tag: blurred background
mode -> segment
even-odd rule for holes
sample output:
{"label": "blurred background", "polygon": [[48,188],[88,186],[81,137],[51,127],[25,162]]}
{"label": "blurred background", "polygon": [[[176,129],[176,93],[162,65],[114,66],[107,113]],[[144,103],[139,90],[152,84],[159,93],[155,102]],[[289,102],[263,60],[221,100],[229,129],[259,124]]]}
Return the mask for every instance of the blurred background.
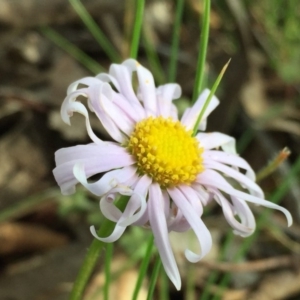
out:
{"label": "blurred background", "polygon": [[[31,300],[66,299],[92,238],[89,229],[90,224],[100,226],[102,218],[97,199],[78,186],[75,196],[62,197],[52,175],[54,164],[54,152],[60,148],[89,142],[83,118],[76,116],[72,117],[72,128],[63,123],[60,117],[60,107],[69,84],[80,78],[106,71],[112,62],[120,62],[128,57],[135,12],[135,0],[93,0],[71,1],[63,0],[0,0],[0,267],[0,300]],[[208,131],[221,131],[237,138],[238,152],[258,171],[275,158],[286,156],[282,149],[287,146],[292,153],[272,175],[260,182],[268,199],[279,203],[290,210],[294,218],[294,226],[287,228],[283,215],[264,208],[252,207],[258,220],[258,229],[253,237],[246,239],[233,236],[218,205],[208,207],[203,219],[214,237],[214,246],[208,258],[195,265],[188,263],[184,257],[184,248],[176,235],[170,235],[183,280],[182,292],[176,292],[163,273],[159,277],[155,294],[156,299],[213,299],[239,300],[300,299],[300,198],[298,157],[300,153],[300,34],[300,2],[295,0],[211,1],[210,32],[206,69],[206,86],[211,87],[222,67],[231,57],[231,63],[217,91],[221,103],[208,120]],[[167,82],[174,21],[177,1],[167,0],[147,0],[145,9],[142,34],[138,57],[140,62],[153,72],[157,85]],[[179,35],[180,40],[176,81],[183,87],[183,97],[176,102],[180,112],[190,105],[194,83],[201,31],[202,1],[185,0]],[[111,299],[130,299],[144,252],[148,232],[139,228],[130,228],[115,246],[112,271]],[[104,280],[102,258],[88,286],[84,300],[102,299],[102,287]],[[106,136],[95,117],[91,122],[99,136]],[[146,299],[148,284],[146,279],[139,299]],[[189,240],[189,234],[179,237]],[[93,25],[97,25],[99,29],[93,32]]]}

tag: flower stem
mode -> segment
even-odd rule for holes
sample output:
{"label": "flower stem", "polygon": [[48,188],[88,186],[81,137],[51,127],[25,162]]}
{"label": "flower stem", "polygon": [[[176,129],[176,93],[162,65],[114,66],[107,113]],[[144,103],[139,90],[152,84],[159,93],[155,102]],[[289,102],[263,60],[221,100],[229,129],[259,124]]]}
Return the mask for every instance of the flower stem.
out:
{"label": "flower stem", "polygon": [[[73,288],[69,297],[69,300],[81,300],[84,291],[87,283],[94,268],[100,253],[100,250],[107,244],[103,242],[96,239],[94,239],[87,253],[83,263],[80,270],[74,283]],[[98,232],[97,232],[99,236],[108,236],[113,230],[115,223],[107,219],[106,218],[101,227]],[[116,204],[119,209],[123,211],[127,204],[129,198],[126,196],[122,196]]]}
{"label": "flower stem", "polygon": [[149,239],[146,251],[145,256],[142,262],[142,264],[140,268],[139,275],[136,283],[134,292],[132,298],[132,300],[136,300],[138,296],[138,294],[142,285],[142,283],[146,273],[148,265],[150,261],[152,252],[152,248],[154,243],[154,239],[152,235],[151,236]]}
{"label": "flower stem", "polygon": [[144,12],[145,0],[137,0],[135,21],[133,30],[133,34],[130,52],[130,57],[136,59],[137,57],[140,38],[142,25],[143,17]]}
{"label": "flower stem", "polygon": [[204,11],[201,30],[200,45],[197,67],[197,70],[195,82],[193,94],[193,102],[195,102],[198,96],[202,90],[203,89],[203,85],[205,69],[205,63],[207,50],[209,35],[210,12],[210,7],[211,5],[210,0],[204,0]]}
{"label": "flower stem", "polygon": [[177,3],[176,7],[175,22],[174,26],[172,40],[171,53],[168,74],[168,82],[174,82],[176,78],[178,52],[179,46],[180,28],[183,12],[184,0],[178,0]]}
{"label": "flower stem", "polygon": [[150,285],[148,291],[147,300],[149,300],[153,299],[153,295],[155,287],[157,280],[161,267],[161,261],[159,257],[157,257],[153,270],[152,275],[150,281]]}
{"label": "flower stem", "polygon": [[203,106],[195,123],[193,130],[193,135],[194,137],[197,133],[199,125],[206,110],[220,83],[223,76],[226,71],[231,60],[231,58],[225,65],[222,69],[215,82],[214,83],[209,95],[208,96]]}
{"label": "flower stem", "polygon": [[111,266],[111,262],[113,251],[113,243],[109,243],[106,247],[105,264],[105,276],[104,295],[104,300],[109,300],[109,288],[111,280],[111,269],[110,271]]}

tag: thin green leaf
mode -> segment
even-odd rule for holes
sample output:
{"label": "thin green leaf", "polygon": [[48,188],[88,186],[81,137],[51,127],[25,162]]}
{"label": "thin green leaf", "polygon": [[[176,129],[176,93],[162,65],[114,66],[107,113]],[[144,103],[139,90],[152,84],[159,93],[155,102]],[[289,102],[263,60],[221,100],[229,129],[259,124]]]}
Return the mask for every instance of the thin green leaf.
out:
{"label": "thin green leaf", "polygon": [[136,3],[136,14],[135,21],[133,29],[133,34],[130,52],[130,57],[136,59],[138,54],[138,50],[140,39],[142,25],[143,17],[144,12],[145,0],[137,0]]}
{"label": "thin green leaf", "polygon": [[133,293],[132,300],[136,300],[138,296],[144,278],[150,261],[152,253],[152,248],[154,243],[154,239],[152,235],[148,240],[148,244],[146,252],[143,260],[139,271],[139,275],[136,284],[135,289]]}
{"label": "thin green leaf", "polygon": [[171,53],[168,74],[168,82],[174,82],[176,79],[177,67],[177,63],[179,46],[180,28],[182,19],[184,3],[184,0],[178,0],[177,3],[176,7],[175,20],[173,28],[172,42],[171,49]]}
{"label": "thin green leaf", "polygon": [[198,96],[203,89],[204,78],[205,74],[205,65],[207,50],[209,35],[210,12],[210,7],[211,5],[210,0],[204,0],[204,12],[202,21],[201,36],[200,40],[199,53],[197,65],[197,70],[193,94],[193,103],[195,102]]}
{"label": "thin green leaf", "polygon": [[161,300],[169,300],[169,279],[164,269],[162,269],[160,276],[160,281],[159,298]]}
{"label": "thin green leaf", "polygon": [[197,133],[199,125],[205,112],[205,111],[207,108],[220,83],[225,72],[230,62],[230,60],[229,60],[222,69],[215,82],[214,83],[209,95],[206,100],[198,117],[193,129],[193,135],[194,137]]}
{"label": "thin green leaf", "polygon": [[116,62],[120,62],[121,58],[119,54],[115,49],[115,48],[107,38],[103,32],[101,30],[98,25],[93,19],[85,8],[83,4],[78,0],[69,0],[70,3],[79,16],[82,20],[85,25],[94,37],[95,39],[104,51],[111,61]]}
{"label": "thin green leaf", "polygon": [[49,39],[59,47],[61,48],[69,54],[78,61],[85,67],[92,72],[92,73],[97,74],[104,71],[104,68],[98,63],[73,44],[71,43],[61,35],[54,30],[49,27],[45,26],[45,27],[40,28],[40,31]]}
{"label": "thin green leaf", "polygon": [[151,277],[148,291],[147,300],[151,300],[153,299],[153,295],[157,280],[159,272],[160,272],[161,266],[161,262],[160,257],[157,257],[152,273],[152,275]]}
{"label": "thin green leaf", "polygon": [[109,289],[111,281],[111,263],[113,252],[113,243],[108,243],[106,247],[105,264],[105,275],[104,294],[104,300],[109,300]]}

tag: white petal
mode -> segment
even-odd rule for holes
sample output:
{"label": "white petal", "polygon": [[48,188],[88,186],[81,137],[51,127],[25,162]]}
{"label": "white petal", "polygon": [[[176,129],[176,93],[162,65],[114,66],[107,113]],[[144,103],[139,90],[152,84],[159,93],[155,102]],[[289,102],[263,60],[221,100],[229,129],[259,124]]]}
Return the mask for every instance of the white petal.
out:
{"label": "white petal", "polygon": [[222,164],[215,161],[208,161],[210,162],[205,162],[204,165],[205,169],[213,169],[221,172],[230,177],[234,179],[240,183],[242,187],[247,188],[251,194],[261,198],[264,198],[264,194],[260,187],[252,180],[247,177],[243,174],[233,169],[232,168]]}
{"label": "white petal", "polygon": [[96,174],[103,172],[132,165],[135,163],[130,154],[123,148],[114,144],[104,142],[103,146],[94,144],[83,145],[61,149],[55,153],[56,167],[53,171],[54,176],[61,189],[63,194],[68,194],[75,191],[74,187],[78,181],[74,176],[73,169],[76,164],[83,164],[85,172],[87,178]]}
{"label": "white petal", "polygon": [[90,137],[93,141],[94,143],[101,144],[104,142],[96,136],[93,131],[90,124],[88,112],[86,108],[82,103],[74,102],[78,96],[83,96],[87,97],[87,94],[82,92],[74,92],[66,97],[62,105],[61,110],[61,114],[63,121],[69,125],[71,125],[70,120],[70,116],[72,116],[74,111],[75,112],[82,114],[85,118],[86,123],[87,131]]}
{"label": "white petal", "polygon": [[215,132],[213,133],[197,133],[196,137],[200,143],[200,146],[204,148],[205,149],[212,149],[221,147],[225,152],[230,152],[228,153],[236,154],[235,139],[227,135],[221,133]]}
{"label": "white petal", "polygon": [[[181,120],[181,122],[185,125],[188,130],[192,130],[193,129],[195,125],[199,115],[210,93],[210,90],[206,89],[200,94],[200,95],[195,103],[188,112],[184,114]],[[209,114],[218,106],[219,102],[219,100],[214,96],[213,96],[207,108],[206,109],[201,121],[200,120],[199,127],[201,130],[205,130],[206,125],[205,121]]]}
{"label": "white petal", "polygon": [[165,270],[168,276],[175,286],[178,291],[181,287],[181,280],[177,265],[171,247],[168,235],[167,225],[164,212],[161,189],[157,183],[153,183],[149,190],[149,198],[148,202],[149,214],[149,219],[150,223],[155,239],[155,243],[157,247]]}
{"label": "white petal", "polygon": [[237,190],[232,187],[220,174],[215,171],[211,170],[205,170],[204,172],[200,173],[197,177],[196,181],[203,185],[210,186],[214,187],[230,195],[244,200],[250,202],[267,207],[274,209],[279,210],[284,213],[287,219],[288,226],[291,226],[292,222],[292,217],[290,213],[284,208],[269,201],[259,198]]}
{"label": "white petal", "polygon": [[[67,90],[67,95],[71,94],[72,93],[77,90],[79,85],[81,84],[87,86],[95,85],[100,83],[99,79],[92,77],[86,77],[84,78],[83,78],[74,82],[75,83],[70,84]],[[78,90],[80,91],[82,88]]]}
{"label": "white petal", "polygon": [[190,225],[193,229],[198,239],[201,249],[201,254],[197,254],[193,252],[186,248],[185,254],[186,258],[191,262],[197,262],[201,259],[210,251],[212,244],[212,239],[210,233],[200,217],[195,211],[193,207],[189,202],[185,196],[180,190],[176,188],[172,188],[167,190],[173,200],[181,211]]}
{"label": "white petal", "polygon": [[202,155],[203,159],[208,162],[211,160],[216,161],[233,166],[234,166],[245,169],[246,170],[246,174],[244,174],[252,180],[255,181],[256,178],[255,173],[249,164],[242,158],[234,154],[228,153],[221,151],[211,150],[209,151],[205,151]]}
{"label": "white petal", "polygon": [[97,196],[101,196],[107,193],[112,189],[119,185],[126,185],[126,182],[136,175],[136,168],[131,166],[120,169],[114,170],[106,173],[97,181],[93,183],[88,183],[86,175],[84,169],[84,164],[77,163],[73,169],[74,177],[86,188],[91,192]]}
{"label": "white petal", "polygon": [[[126,212],[129,216],[123,221],[121,221],[120,225],[127,226],[128,226],[138,221],[144,214],[146,210],[147,205],[146,204],[146,198],[148,193],[149,187],[152,183],[152,179],[146,175],[145,175],[138,179],[139,180],[137,184],[134,189],[132,196],[124,212],[124,215]],[[133,214],[139,207],[140,209],[135,215]]]}
{"label": "white petal", "polygon": [[159,113],[162,116],[166,118],[171,116],[172,114],[172,100],[174,99],[178,99],[181,95],[181,87],[177,84],[167,84],[160,86],[156,89],[156,93],[158,101]]}
{"label": "white petal", "polygon": [[215,195],[216,195],[216,199],[221,206],[225,217],[228,222],[235,231],[234,232],[240,235],[245,237],[251,235],[256,227],[250,227],[238,222],[235,218],[233,208],[230,204],[228,200],[216,189],[212,189]]}
{"label": "white petal", "polygon": [[158,116],[158,106],[156,96],[156,90],[153,77],[151,73],[149,71],[136,61],[132,59],[129,59],[125,61],[124,60],[123,65],[127,67],[131,70],[133,71],[137,71],[137,74],[139,83],[139,87],[142,97],[141,101],[143,101],[147,117],[152,116]]}

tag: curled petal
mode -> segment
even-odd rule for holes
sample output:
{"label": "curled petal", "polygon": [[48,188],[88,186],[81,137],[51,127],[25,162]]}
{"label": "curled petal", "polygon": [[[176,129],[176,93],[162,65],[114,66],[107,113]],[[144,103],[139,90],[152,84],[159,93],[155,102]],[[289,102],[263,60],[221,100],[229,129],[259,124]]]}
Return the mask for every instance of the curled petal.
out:
{"label": "curled petal", "polygon": [[[78,88],[79,84],[87,86],[95,85],[101,83],[97,78],[91,77],[86,77],[84,78],[83,78],[74,82],[75,83],[70,84],[67,90],[67,95],[68,95],[74,92],[79,89]],[[82,87],[79,91],[82,89],[83,89]]]}
{"label": "curled petal", "polygon": [[208,169],[214,169],[221,172],[234,179],[241,184],[241,186],[248,189],[250,193],[258,197],[263,198],[264,194],[260,187],[252,180],[243,174],[235,170],[234,169],[222,164],[215,161],[209,161],[204,163],[205,168]]}
{"label": "curled petal", "polygon": [[183,193],[179,189],[175,188],[168,188],[168,192],[175,203],[185,217],[186,218],[198,239],[201,249],[201,254],[197,254],[193,252],[186,248],[185,254],[186,258],[191,262],[197,262],[201,259],[210,251],[212,244],[212,239],[210,233],[200,217],[195,211],[193,207]]}
{"label": "curled petal", "polygon": [[188,223],[186,219],[183,215],[181,211],[174,205],[173,204],[172,211],[174,211],[174,217],[168,219],[168,226],[169,232],[171,231],[180,232],[184,232],[190,229],[191,228],[189,223]]}
{"label": "curled petal", "polygon": [[166,220],[164,212],[163,202],[161,189],[157,183],[153,183],[150,188],[149,191],[148,210],[149,208],[149,219],[150,223],[155,239],[155,243],[157,247],[165,270],[168,276],[175,286],[178,291],[181,287],[181,281],[180,276],[176,262],[171,247],[168,235],[168,232]]}
{"label": "curled petal", "polygon": [[[236,197],[231,196],[232,202],[235,210],[241,221],[241,225],[242,224],[249,228],[252,228],[252,233],[255,229],[256,225],[255,219],[251,210],[246,202]],[[240,234],[242,233],[238,231],[234,232],[236,234],[238,234],[244,236],[244,237],[249,235],[244,234]],[[249,236],[251,234],[250,232]]]}
{"label": "curled petal", "polygon": [[74,166],[73,170],[74,176],[81,184],[91,192],[97,196],[101,196],[107,193],[112,189],[121,184],[126,185],[126,182],[135,176],[136,170],[135,168],[131,166],[120,169],[114,170],[106,173],[97,181],[93,183],[88,183],[86,175],[84,169],[84,164],[79,164],[79,163]]}
{"label": "curled petal", "polygon": [[132,210],[134,213],[139,207],[140,209],[136,214],[129,217],[125,220],[120,223],[121,225],[126,226],[130,225],[136,222],[143,216],[145,212],[147,207],[146,202],[146,195],[147,197],[149,187],[152,182],[152,179],[146,175],[143,175],[139,180],[134,189],[133,194],[126,208],[126,211],[128,208],[128,214],[130,215]]}
{"label": "curled petal", "polygon": [[218,172],[211,170],[206,170],[198,175],[196,181],[202,185],[210,187],[214,187],[230,195],[244,200],[250,202],[267,207],[274,209],[279,210],[284,213],[287,219],[288,226],[291,226],[292,222],[292,217],[290,213],[284,208],[269,201],[248,194],[237,190],[232,187]]}
{"label": "curled petal", "polygon": [[[103,126],[112,138],[116,141],[121,143],[125,140],[122,132],[118,126],[116,120],[111,117],[116,115],[120,117],[120,121],[123,125],[127,120],[125,120],[126,117],[117,112],[115,105],[111,105],[111,100],[113,96],[113,92],[110,85],[107,83],[102,83],[100,84],[91,86],[87,88],[87,95],[89,103],[95,113],[101,122]],[[110,110],[106,109],[106,105],[109,105]]]}
{"label": "curled petal", "polygon": [[217,203],[218,201],[221,206],[223,211],[223,213],[227,221],[231,226],[236,234],[246,237],[252,234],[256,226],[252,227],[251,227],[237,221],[234,215],[235,215],[233,208],[228,201],[217,189],[213,189],[213,192],[216,197]]}
{"label": "curled petal", "polygon": [[67,96],[63,103],[61,110],[61,114],[63,121],[69,125],[71,125],[70,120],[70,116],[72,116],[74,112],[81,114],[85,117],[86,125],[88,134],[95,144],[100,144],[104,142],[96,136],[92,129],[90,124],[88,112],[86,108],[82,103],[74,102],[78,96],[87,96],[87,94],[82,92],[75,92]]}
{"label": "curled petal", "polygon": [[[142,196],[133,191],[126,186],[119,185],[109,192],[113,195],[110,199],[110,195],[107,197],[103,197],[100,202],[100,207],[105,217],[113,221],[117,221],[115,228],[111,235],[107,237],[99,237],[96,231],[94,226],[91,226],[90,229],[94,237],[99,240],[105,242],[113,242],[117,240],[123,233],[128,225],[132,224],[133,222],[143,214],[146,208],[146,199]],[[123,195],[131,196],[129,200],[123,213],[113,204],[114,196],[115,192],[116,193]],[[135,215],[134,214],[137,209],[140,209]]]}
{"label": "curled petal", "polygon": [[136,71],[137,73],[139,83],[139,87],[141,94],[142,101],[143,101],[147,117],[152,116],[158,116],[158,106],[156,96],[156,91],[153,77],[150,71],[143,67],[143,66],[133,59],[129,59],[123,62],[124,67],[125,66],[129,68],[128,69],[132,71]]}
{"label": "curled petal", "polygon": [[72,194],[75,190],[75,185],[79,182],[74,175],[73,169],[76,164],[83,164],[85,173],[87,178],[96,174],[103,172],[132,165],[135,163],[130,154],[123,148],[117,145],[111,143],[103,142],[103,145],[90,144],[71,147],[58,150],[55,154],[56,164],[57,165],[53,172],[55,178],[60,187],[63,194]]}

